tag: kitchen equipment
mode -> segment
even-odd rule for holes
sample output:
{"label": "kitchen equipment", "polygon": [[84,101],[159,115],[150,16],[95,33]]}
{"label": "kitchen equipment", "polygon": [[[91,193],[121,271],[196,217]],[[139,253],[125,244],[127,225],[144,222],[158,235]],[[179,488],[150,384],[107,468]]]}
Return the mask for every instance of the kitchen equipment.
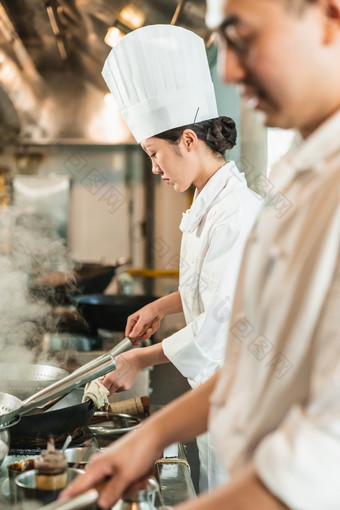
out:
{"label": "kitchen equipment", "polygon": [[9,496],[11,503],[17,503],[17,486],[15,482],[16,477],[20,474],[34,469],[34,457],[29,459],[23,459],[8,465],[7,468],[8,474]]}
{"label": "kitchen equipment", "polygon": [[11,428],[11,448],[20,449],[25,449],[28,445],[32,447],[37,446],[45,445],[48,439],[50,434],[52,434],[58,446],[62,445],[68,435],[77,436],[88,423],[95,412],[95,407],[92,401],[82,403],[83,389],[78,387],[65,396],[46,411],[42,413],[34,411],[34,414],[23,415],[18,423]]}
{"label": "kitchen equipment", "polygon": [[9,448],[9,434],[7,430],[0,430],[0,468],[1,468],[2,463],[8,452]]}
{"label": "kitchen equipment", "polygon": [[0,429],[10,427],[19,422],[21,416],[54,398],[67,393],[78,387],[115,369],[115,363],[114,356],[122,352],[127,349],[132,345],[129,339],[125,339],[109,352],[81,367],[71,374],[56,382],[25,400],[23,402],[12,395],[5,393],[0,393]]}
{"label": "kitchen equipment", "polygon": [[154,477],[150,477],[147,482],[146,487],[142,489],[129,492],[123,496],[123,498],[119,501],[114,506],[112,510],[156,510],[156,507],[154,505],[156,493],[159,489],[158,483]]}
{"label": "kitchen equipment", "polygon": [[125,331],[126,322],[129,315],[158,298],[154,296],[144,295],[119,295],[88,294],[73,298],[75,303],[86,321],[93,330],[100,328],[115,331]]}
{"label": "kitchen equipment", "polygon": [[[36,508],[40,508],[41,504],[46,504],[56,500],[62,489],[48,490],[40,490],[36,488],[35,481],[36,470],[29,470],[17,476],[15,480],[15,483],[17,487],[17,497],[18,501],[23,503],[27,500],[36,500],[37,504]],[[71,468],[67,468],[67,484],[77,477],[80,474],[85,472],[79,469]]]}
{"label": "kitchen equipment", "polygon": [[145,416],[149,414],[150,410],[150,398],[147,396],[142,396],[116,402],[109,403],[109,411],[113,413],[122,413],[131,415],[136,416],[140,415]]}
{"label": "kitchen equipment", "polygon": [[49,386],[52,382],[57,381],[68,375],[68,371],[49,365],[36,365],[25,363],[0,363],[0,388],[2,392],[11,394],[20,399],[26,399],[31,395]]}
{"label": "kitchen equipment", "polygon": [[31,292],[36,296],[49,299],[55,303],[64,304],[71,304],[73,295],[86,294],[90,293],[103,292],[109,284],[115,274],[117,268],[127,263],[125,259],[119,259],[110,265],[106,265],[91,263],[79,263],[73,270],[66,273],[62,272],[54,272],[48,273],[36,279],[32,279],[31,286]]}
{"label": "kitchen equipment", "polygon": [[[140,490],[131,491],[122,499],[116,503],[112,510],[156,510],[154,504],[156,493],[159,489],[158,483],[154,477],[150,477],[145,488]],[[50,504],[40,508],[40,510],[79,510],[90,507],[91,504],[96,509],[95,502],[97,501],[99,494],[96,489],[92,489],[67,500],[54,502]]]}
{"label": "kitchen equipment", "polygon": [[120,435],[124,434],[133,430],[139,426],[141,421],[138,417],[125,414],[121,413],[101,412],[96,412],[88,428],[97,435],[114,438]]}
{"label": "kitchen equipment", "polygon": [[93,508],[93,510],[97,510],[96,502],[98,498],[98,492],[96,489],[92,489],[70,499],[58,501],[51,503],[40,508],[40,510],[84,510],[84,509],[88,510]]}
{"label": "kitchen equipment", "polygon": [[183,445],[178,443],[165,448],[162,459],[156,460],[154,468],[154,472],[159,482],[160,491],[159,489],[160,502],[164,507],[168,506],[172,508],[182,502],[196,497],[196,494],[191,476],[190,467],[187,460]]}
{"label": "kitchen equipment", "polygon": [[70,448],[66,449],[64,453],[67,459],[69,467],[78,467],[82,469],[85,467],[90,457],[100,449],[91,442],[89,446],[79,447]]}
{"label": "kitchen equipment", "polygon": [[61,449],[62,454],[64,454],[65,450],[67,449],[70,444],[72,440],[72,436],[70,435],[68,435]]}

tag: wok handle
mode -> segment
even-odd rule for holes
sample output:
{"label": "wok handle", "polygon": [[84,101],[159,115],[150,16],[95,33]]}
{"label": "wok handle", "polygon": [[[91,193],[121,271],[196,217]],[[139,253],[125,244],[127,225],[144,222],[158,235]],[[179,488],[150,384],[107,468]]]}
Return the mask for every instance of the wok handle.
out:
{"label": "wok handle", "polygon": [[126,337],[113,348],[109,351],[107,352],[113,357],[117,356],[120,354],[126,351],[131,348],[133,344],[132,344],[131,340],[127,337]]}
{"label": "wok handle", "polygon": [[42,404],[56,397],[69,393],[74,389],[85,384],[90,381],[102,376],[116,368],[116,364],[114,358],[109,353],[91,362],[91,366],[85,365],[76,371],[60,380],[52,384],[46,388],[38,392],[22,402],[22,406],[14,412],[17,414],[24,414]]}
{"label": "wok handle", "polygon": [[73,374],[75,374],[82,370],[85,367],[91,368],[92,366],[104,358],[108,355],[109,355],[114,358],[115,357],[131,348],[133,344],[132,343],[129,338],[126,337],[114,347],[110,350],[108,351],[104,354],[87,363],[87,364],[74,371]]}
{"label": "wok handle", "polygon": [[44,389],[30,397],[23,402],[19,412],[23,414],[52,399],[65,394],[80,386],[84,385],[88,382],[102,376],[116,368],[114,357],[132,347],[132,342],[127,338],[126,338],[120,342],[111,350],[79,368],[71,374]]}

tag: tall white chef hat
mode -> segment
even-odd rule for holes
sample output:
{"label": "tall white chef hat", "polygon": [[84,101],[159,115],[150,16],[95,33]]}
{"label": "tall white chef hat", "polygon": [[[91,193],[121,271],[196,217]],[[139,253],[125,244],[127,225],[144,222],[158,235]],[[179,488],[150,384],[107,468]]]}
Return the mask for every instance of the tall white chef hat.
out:
{"label": "tall white chef hat", "polygon": [[140,28],[126,35],[111,51],[105,62],[102,74],[112,94],[116,100],[126,122],[138,143],[150,137],[173,128],[218,117],[214,90],[203,40],[192,32],[180,27],[169,25],[152,25]]}

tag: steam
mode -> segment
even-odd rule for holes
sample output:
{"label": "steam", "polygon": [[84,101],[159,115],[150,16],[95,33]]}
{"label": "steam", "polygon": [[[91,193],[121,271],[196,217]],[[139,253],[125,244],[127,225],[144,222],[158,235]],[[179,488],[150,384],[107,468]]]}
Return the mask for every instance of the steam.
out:
{"label": "steam", "polygon": [[69,258],[63,240],[59,238],[53,225],[43,218],[11,208],[0,210],[0,362],[33,362],[36,353],[36,349],[40,344],[42,334],[47,331],[52,332],[56,330],[58,321],[53,315],[53,290],[46,286],[44,292],[33,293],[34,282],[55,271],[69,272],[72,268],[72,264]]}

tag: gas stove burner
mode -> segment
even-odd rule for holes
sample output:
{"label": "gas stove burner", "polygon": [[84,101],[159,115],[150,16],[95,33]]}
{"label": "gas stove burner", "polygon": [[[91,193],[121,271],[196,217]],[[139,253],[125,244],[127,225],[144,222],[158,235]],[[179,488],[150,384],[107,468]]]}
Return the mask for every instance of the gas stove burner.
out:
{"label": "gas stove burner", "polygon": [[[37,438],[33,440],[28,448],[24,438],[19,441],[17,440],[15,444],[11,444],[9,455],[35,455],[40,454],[41,450],[46,449],[47,442],[45,438]],[[85,441],[92,439],[94,436],[92,432],[86,427],[79,427],[74,430],[72,434],[72,440],[68,448],[75,447],[80,447],[84,445]],[[61,448],[65,442],[66,436],[62,436],[54,437],[55,441],[56,449]]]}

